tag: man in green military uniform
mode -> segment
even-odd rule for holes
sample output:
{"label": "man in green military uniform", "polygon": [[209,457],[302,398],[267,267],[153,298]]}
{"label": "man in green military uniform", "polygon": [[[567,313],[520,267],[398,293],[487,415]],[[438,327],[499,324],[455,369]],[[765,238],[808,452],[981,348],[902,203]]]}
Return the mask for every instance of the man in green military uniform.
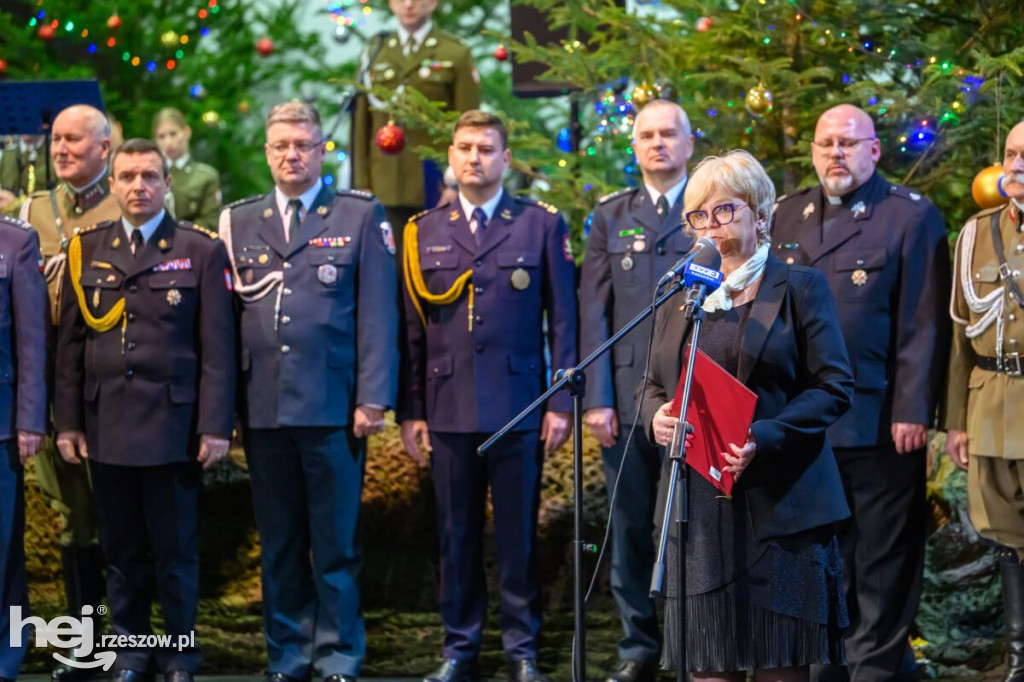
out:
{"label": "man in green military uniform", "polygon": [[[89,105],[74,105],[64,110],[55,118],[52,129],[51,158],[60,184],[52,190],[33,193],[22,207],[20,217],[38,231],[51,307],[51,322],[56,326],[56,313],[65,261],[62,243],[79,229],[102,221],[119,219],[121,212],[110,192],[106,164],[110,151],[110,126],[103,113]],[[104,594],[103,559],[99,546],[88,466],[67,465],[51,443],[35,458],[36,477],[40,486],[62,518],[63,531],[61,537],[63,568],[69,615],[81,617],[83,606],[98,606]],[[60,666],[52,672],[54,679],[63,682],[82,679],[99,670]]]}
{"label": "man in green military uniform", "polygon": [[208,227],[217,225],[222,200],[218,172],[213,167],[195,160],[190,153],[190,143],[192,131],[181,112],[171,107],[159,110],[153,121],[153,138],[170,162],[171,194],[173,201],[171,212],[179,220],[186,220]]}
{"label": "man in green military uniform", "polygon": [[1024,469],[1024,422],[1020,419],[1024,398],[1021,352],[1024,341],[1024,173],[1024,121],[1012,128],[1006,140],[1001,185],[1011,202],[1006,206],[985,210],[971,218],[960,233],[955,253],[953,293],[950,310],[955,325],[949,371],[945,424],[947,431],[946,451],[958,466],[968,471],[968,511],[973,525],[981,536],[999,547],[1009,659],[1004,682],[1024,682]]}
{"label": "man in green military uniform", "polygon": [[[431,18],[438,0],[389,0],[389,6],[400,24],[394,33],[379,35],[370,40],[363,58],[365,76],[363,84],[369,87],[381,86],[391,89],[414,88],[430,100],[443,102],[447,109],[460,112],[477,108],[480,103],[479,78],[468,49],[455,38],[434,26]],[[392,114],[387,103],[371,95],[358,97],[352,138],[353,170],[352,187],[370,190],[385,207],[390,222],[398,232],[396,241],[401,249],[403,227],[413,214],[438,204],[443,186],[442,171],[437,164],[422,159],[413,150],[418,146],[432,146],[443,151],[447,144],[435,145],[425,129],[407,128],[405,146],[399,154],[385,154],[376,144],[377,131],[389,123]]]}
{"label": "man in green military uniform", "polygon": [[17,199],[38,190],[48,189],[56,185],[56,175],[51,163],[48,174],[44,156],[45,152],[43,147],[44,135],[22,135],[4,148],[0,161],[0,210],[13,214],[17,212]]}

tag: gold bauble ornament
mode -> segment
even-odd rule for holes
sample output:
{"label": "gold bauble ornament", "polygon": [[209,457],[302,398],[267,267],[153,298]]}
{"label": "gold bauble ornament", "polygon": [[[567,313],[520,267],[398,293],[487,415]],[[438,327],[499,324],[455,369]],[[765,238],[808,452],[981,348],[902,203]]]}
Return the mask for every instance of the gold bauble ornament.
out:
{"label": "gold bauble ornament", "polygon": [[160,39],[162,45],[167,48],[174,47],[178,44],[180,37],[174,30],[169,30],[162,33]]}
{"label": "gold bauble ornament", "polygon": [[1007,202],[1007,198],[1000,192],[999,183],[1003,173],[1003,167],[999,164],[995,164],[980,171],[973,180],[971,189],[973,198],[981,209],[987,209],[1001,206]]}
{"label": "gold bauble ornament", "polygon": [[753,115],[758,117],[771,112],[773,107],[773,96],[771,92],[763,83],[759,83],[758,85],[748,90],[745,99],[745,107],[747,111]]}
{"label": "gold bauble ornament", "polygon": [[201,118],[204,124],[212,128],[218,126],[221,120],[220,114],[215,110],[208,110],[202,114]]}
{"label": "gold bauble ornament", "polygon": [[633,90],[631,94],[631,100],[636,111],[638,112],[655,97],[655,93],[652,87],[645,81],[637,85]]}

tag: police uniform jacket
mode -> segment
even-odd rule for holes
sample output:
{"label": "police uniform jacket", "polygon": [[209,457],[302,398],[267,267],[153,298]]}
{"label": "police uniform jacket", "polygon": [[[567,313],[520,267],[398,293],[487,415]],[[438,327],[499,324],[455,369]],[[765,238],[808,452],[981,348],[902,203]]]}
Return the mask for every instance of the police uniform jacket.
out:
{"label": "police uniform jacket", "polygon": [[891,422],[932,425],[944,378],[948,356],[950,328],[946,309],[949,287],[949,251],[942,216],[926,198],[904,187],[890,183],[875,172],[867,182],[843,199],[843,204],[822,230],[827,201],[819,185],[780,199],[775,212],[772,236],[773,251],[787,263],[813,266],[824,274],[834,297],[855,378],[855,391],[852,409],[829,429],[832,445],[843,448],[870,447],[891,443]]}
{"label": "police uniform jacket", "polygon": [[216,228],[221,206],[221,193],[218,173],[213,167],[196,161],[190,157],[182,169],[172,164],[170,169],[171,189],[174,204],[173,213],[177,219],[191,221],[207,227]]}
{"label": "police uniform jacket", "polygon": [[[58,339],[54,416],[58,430],[85,430],[90,456],[103,464],[150,466],[189,461],[198,453],[198,434],[231,437],[233,423],[236,367],[234,321],[228,277],[229,264],[223,243],[211,231],[174,221],[167,213],[151,237],[133,258],[121,220],[105,222],[80,231],[69,246],[69,263],[64,273]],[[86,323],[82,306],[94,317],[105,316],[123,299],[125,309],[111,329],[102,332]],[[72,256],[79,245],[81,250],[80,275]]]}
{"label": "police uniform jacket", "polygon": [[[660,277],[690,250],[694,239],[682,226],[682,193],[663,222],[645,187],[626,189],[603,198],[594,212],[582,268],[580,306],[581,355],[586,356],[651,304],[652,295]],[[651,327],[649,320],[621,340],[589,368],[585,407],[616,407],[621,423],[632,423],[635,409],[634,395],[642,379]]]}
{"label": "police uniform jacket", "polygon": [[[460,112],[480,107],[479,80],[469,49],[455,38],[434,26],[416,51],[406,56],[396,34],[378,36],[370,41],[368,57],[374,57],[367,70],[368,84],[372,87],[382,86],[393,90],[401,86],[415,89],[430,101],[443,103],[445,110]],[[405,129],[405,146],[399,154],[384,154],[376,144],[377,131],[393,117],[385,102],[363,95],[357,99],[353,138],[353,187],[369,189],[386,206],[424,207],[426,198],[423,162],[414,150],[419,146],[428,146],[442,151],[447,146],[436,144],[426,129],[411,127]]]}
{"label": "police uniform jacket", "polygon": [[46,426],[47,397],[45,376],[46,366],[47,302],[46,285],[40,269],[41,258],[37,234],[27,223],[0,215],[0,441],[14,438],[17,429],[44,434]]}
{"label": "police uniform jacket", "polygon": [[[1024,234],[1018,226],[1024,218],[1024,212],[1011,205],[984,211],[971,218],[959,235],[954,263],[954,286],[950,312],[954,320],[945,415],[945,428],[967,431],[969,452],[974,455],[1024,460],[1024,422],[1021,411],[1024,400],[1024,379],[1020,375],[1020,353],[1024,344],[1024,312],[1010,295],[1008,286],[1000,279],[999,264],[990,233],[990,219],[996,214],[1009,274],[1020,287],[1024,287]],[[1001,372],[977,366],[979,358],[1000,358],[998,343],[1000,330],[1002,334],[1002,355],[1010,372]],[[979,323],[986,314],[996,316],[987,326]],[[968,304],[968,295],[981,303],[973,306]]]}
{"label": "police uniform jacket", "polygon": [[356,405],[394,406],[398,379],[398,310],[393,235],[380,203],[367,193],[355,191],[336,192],[324,186],[290,243],[286,242],[282,219],[273,193],[232,204],[222,213],[220,228],[230,246],[240,289],[272,277],[281,278],[276,289],[252,301],[240,296],[241,380],[244,393],[243,412],[249,428],[310,427],[341,427],[349,425]]}
{"label": "police uniform jacket", "polygon": [[[494,432],[513,418],[546,388],[544,312],[552,370],[574,366],[576,361],[577,307],[575,288],[575,263],[570,252],[566,225],[555,208],[504,192],[478,246],[458,202],[449,203],[415,217],[406,229],[409,251],[409,231],[415,224],[419,265],[426,288],[434,295],[448,291],[467,270],[472,276],[459,298],[448,304],[421,303],[426,327],[413,303],[414,286],[406,273],[404,290],[407,338],[398,420],[425,419],[433,430],[460,433]],[[558,392],[546,406],[551,411],[571,412],[572,401],[567,392]],[[523,430],[539,428],[541,415],[535,412],[518,427]],[[469,305],[470,291],[474,297],[472,311]]]}
{"label": "police uniform jacket", "polygon": [[77,193],[65,182],[52,189],[33,193],[21,208],[20,218],[33,226],[39,235],[40,249],[45,260],[44,271],[51,300],[51,320],[56,325],[65,255],[63,251],[64,240],[71,237],[78,229],[107,221],[114,221],[120,219],[121,211],[110,191],[108,175],[104,174],[98,181]]}

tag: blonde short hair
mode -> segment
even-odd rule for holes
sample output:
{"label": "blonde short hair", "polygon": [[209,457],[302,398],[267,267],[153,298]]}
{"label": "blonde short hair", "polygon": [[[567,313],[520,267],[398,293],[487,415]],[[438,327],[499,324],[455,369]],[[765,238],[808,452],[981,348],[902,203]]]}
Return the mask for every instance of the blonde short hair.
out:
{"label": "blonde short hair", "polygon": [[310,103],[299,101],[292,101],[274,106],[267,116],[265,129],[276,123],[307,123],[313,126],[318,132],[318,136],[322,136],[322,126],[320,117],[315,107]]}
{"label": "blonde short hair", "polygon": [[744,200],[762,223],[758,231],[758,246],[770,242],[770,223],[776,196],[775,188],[769,176],[755,157],[745,150],[732,150],[721,156],[706,156],[694,169],[686,185],[684,199],[684,215],[700,206],[716,191],[721,191]]}
{"label": "blonde short hair", "polygon": [[188,127],[186,119],[183,113],[177,109],[169,107],[160,109],[154,117],[152,125],[152,131],[155,136],[157,130],[161,125],[170,124],[182,129]]}

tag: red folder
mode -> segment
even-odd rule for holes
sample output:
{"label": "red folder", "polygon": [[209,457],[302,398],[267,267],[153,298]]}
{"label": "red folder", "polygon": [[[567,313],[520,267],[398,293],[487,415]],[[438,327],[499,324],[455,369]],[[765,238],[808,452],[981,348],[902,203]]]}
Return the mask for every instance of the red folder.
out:
{"label": "red folder", "polygon": [[[721,453],[730,451],[727,444],[744,445],[752,421],[757,399],[753,392],[698,348],[694,369],[687,420],[695,429],[690,447],[686,449],[686,463],[726,495],[730,495],[735,481],[732,474],[723,470],[728,464]],[[670,414],[678,418],[684,386],[687,354],[684,358],[684,370],[680,377]]]}

